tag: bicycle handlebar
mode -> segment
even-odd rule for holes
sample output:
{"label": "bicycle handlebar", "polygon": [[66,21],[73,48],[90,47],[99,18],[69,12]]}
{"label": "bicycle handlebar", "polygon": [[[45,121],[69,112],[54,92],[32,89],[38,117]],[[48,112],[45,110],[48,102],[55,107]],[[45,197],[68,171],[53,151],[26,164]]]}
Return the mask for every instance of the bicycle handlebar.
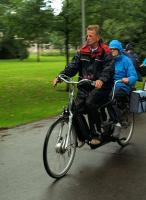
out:
{"label": "bicycle handlebar", "polygon": [[[79,81],[75,81],[71,80],[71,79],[71,78],[63,74],[60,74],[58,77],[65,82],[69,84],[78,84],[82,82],[89,82],[91,85],[95,86],[95,81],[94,81],[87,79],[83,79]],[[69,79],[70,79],[70,80],[66,80]],[[64,77],[65,77],[65,78],[64,79]]]}
{"label": "bicycle handlebar", "polygon": [[[95,82],[97,81],[93,81],[88,79],[83,79],[79,81],[75,81],[71,80],[71,79],[71,78],[63,74],[60,74],[58,77],[65,82],[69,84],[78,84],[82,82],[88,82],[92,85],[95,86]],[[112,95],[111,102],[114,98],[116,86],[117,83],[122,82],[121,78],[120,80],[115,81],[112,93]],[[69,79],[70,79],[70,80],[66,80]]]}

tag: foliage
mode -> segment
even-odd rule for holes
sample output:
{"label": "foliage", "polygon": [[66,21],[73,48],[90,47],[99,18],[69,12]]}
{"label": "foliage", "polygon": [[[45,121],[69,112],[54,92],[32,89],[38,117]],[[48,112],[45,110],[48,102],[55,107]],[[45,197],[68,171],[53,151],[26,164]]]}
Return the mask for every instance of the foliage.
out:
{"label": "foliage", "polygon": [[22,5],[22,6],[17,9],[16,17],[15,21],[16,21],[17,32],[18,36],[20,36],[26,39],[27,40],[38,43],[42,43],[45,37],[46,38],[48,36],[49,24],[51,23],[53,14],[52,15],[52,11],[50,7],[46,7],[46,5],[43,0],[32,0],[30,1],[25,1]]}
{"label": "foliage", "polygon": [[4,38],[0,43],[0,59],[7,59],[18,58],[22,60],[23,59],[28,57],[27,45],[25,44],[23,40],[19,40],[14,38],[7,37],[9,38]]}
{"label": "foliage", "polygon": [[9,9],[5,9],[5,17],[2,18],[5,19],[5,23],[6,25],[3,32],[5,37],[10,38],[15,37],[20,38],[24,40],[28,43],[36,43],[38,46],[38,61],[39,59],[39,45],[47,41],[49,31],[51,26],[48,25],[52,22],[53,13],[52,9],[42,0],[31,0],[27,1],[19,0],[15,0],[13,1],[9,1],[9,4],[7,4],[3,5],[4,9],[6,7]]}
{"label": "foliage", "polygon": [[15,30],[16,24],[14,20],[14,19],[16,12],[16,10],[19,5],[20,1],[18,0],[13,0],[15,1],[9,0],[5,1],[1,1],[0,4],[0,33],[1,31],[0,40],[0,58],[2,59],[9,58],[18,58],[23,59],[27,57],[28,55],[27,47],[27,43],[22,39],[21,40],[16,37],[16,28]]}
{"label": "foliage", "polygon": [[80,44],[81,40],[81,31],[80,27],[81,23],[80,8],[80,1],[76,0],[72,1],[68,0],[66,0],[63,2],[63,6],[62,11],[59,15],[54,17],[54,23],[53,27],[54,31],[56,31],[58,35],[62,37],[64,41],[64,45],[66,56],[66,63],[70,62],[69,61],[69,51],[70,47],[76,47]]}
{"label": "foliage", "polygon": [[53,43],[53,47],[56,49],[60,49],[61,52],[64,48],[64,40],[63,36],[58,33],[57,31],[54,31],[50,33],[49,36],[49,40],[52,45]]}
{"label": "foliage", "polygon": [[[62,12],[58,15],[53,15],[53,11],[50,6],[49,0],[1,0],[0,5],[0,32],[2,31],[6,36],[11,37],[16,35],[20,38],[24,38],[25,41],[34,42],[39,44],[44,43],[50,43],[57,47],[61,46],[66,49],[67,59],[68,60],[69,53],[68,51],[71,46],[77,48],[81,43],[81,0],[64,0],[63,5]],[[144,58],[146,53],[145,49],[146,43],[146,28],[145,24],[146,20],[146,14],[145,10],[146,4],[146,0],[113,0],[112,2],[108,0],[85,0],[86,26],[90,24],[99,24],[102,29],[102,36],[105,41],[108,42],[112,39],[118,39],[122,41],[124,46],[127,42],[131,42],[135,45],[135,49],[142,59]],[[54,36],[54,41],[53,38],[53,34]]]}
{"label": "foliage", "polygon": [[102,35],[105,41],[108,42],[113,39],[118,39],[122,41],[124,46],[127,43],[131,42],[135,47],[136,52],[142,57],[140,58],[145,57],[146,51],[145,52],[146,40],[146,25],[145,27],[146,15],[144,9],[146,5],[146,1],[144,0],[113,0],[112,3],[110,1],[106,0],[99,0],[98,2],[94,0],[90,1],[86,0],[86,3],[87,23],[94,24],[99,24],[102,28]]}

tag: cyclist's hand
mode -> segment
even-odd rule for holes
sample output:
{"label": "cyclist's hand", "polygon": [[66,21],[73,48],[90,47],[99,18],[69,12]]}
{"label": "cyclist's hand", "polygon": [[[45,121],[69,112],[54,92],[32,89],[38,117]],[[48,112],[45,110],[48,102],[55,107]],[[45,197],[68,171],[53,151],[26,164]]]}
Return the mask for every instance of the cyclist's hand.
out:
{"label": "cyclist's hand", "polygon": [[126,84],[128,84],[129,81],[128,78],[122,78],[122,82]]}
{"label": "cyclist's hand", "polygon": [[59,84],[59,81],[58,77],[53,80],[53,85],[54,87],[57,86],[58,82]]}
{"label": "cyclist's hand", "polygon": [[96,80],[95,86],[98,90],[99,89],[102,87],[103,83],[104,82],[100,80]]}

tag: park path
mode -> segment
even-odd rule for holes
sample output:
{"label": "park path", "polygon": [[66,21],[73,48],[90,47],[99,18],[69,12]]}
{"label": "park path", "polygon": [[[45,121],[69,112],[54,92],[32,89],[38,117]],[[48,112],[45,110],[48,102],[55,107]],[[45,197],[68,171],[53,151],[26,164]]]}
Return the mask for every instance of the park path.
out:
{"label": "park path", "polygon": [[110,143],[95,150],[90,150],[89,146],[86,145],[77,151],[73,165],[66,176],[58,181],[55,180],[48,176],[44,168],[42,156],[44,139],[48,128],[54,119],[48,119],[10,129],[0,131],[0,200],[69,200],[98,200],[130,200],[128,199],[137,200],[146,200],[146,128],[146,114],[141,114],[136,117],[135,129],[131,144],[124,148],[122,148],[116,143]]}

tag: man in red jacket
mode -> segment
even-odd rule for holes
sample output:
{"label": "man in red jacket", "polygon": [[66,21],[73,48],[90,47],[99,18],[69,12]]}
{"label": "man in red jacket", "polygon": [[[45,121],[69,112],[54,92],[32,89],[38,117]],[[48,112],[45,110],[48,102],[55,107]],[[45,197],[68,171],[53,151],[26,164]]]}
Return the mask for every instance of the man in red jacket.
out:
{"label": "man in red jacket", "polygon": [[[80,113],[87,113],[89,122],[90,130],[91,137],[90,142],[91,145],[97,145],[101,142],[98,138],[99,134],[100,136],[101,129],[99,113],[97,112],[97,108],[103,104],[103,103],[108,97],[113,85],[113,76],[114,72],[113,63],[113,58],[107,45],[103,43],[101,38],[100,27],[97,25],[89,25],[87,28],[86,44],[80,48],[81,49],[77,52],[72,61],[61,73],[71,77],[75,76],[78,72],[79,80],[83,79],[87,79],[92,80],[96,82],[95,87],[91,85],[78,85],[78,91],[76,101],[76,106]],[[60,81],[57,77],[53,82],[54,86]]]}

